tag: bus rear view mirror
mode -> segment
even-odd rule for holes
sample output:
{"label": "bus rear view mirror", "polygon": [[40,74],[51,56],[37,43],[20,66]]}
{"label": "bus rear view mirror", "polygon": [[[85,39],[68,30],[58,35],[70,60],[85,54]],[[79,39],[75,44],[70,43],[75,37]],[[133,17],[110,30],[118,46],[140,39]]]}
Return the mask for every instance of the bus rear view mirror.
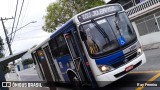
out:
{"label": "bus rear view mirror", "polygon": [[86,34],[82,31],[80,31],[80,34],[82,41],[86,41],[87,39]]}

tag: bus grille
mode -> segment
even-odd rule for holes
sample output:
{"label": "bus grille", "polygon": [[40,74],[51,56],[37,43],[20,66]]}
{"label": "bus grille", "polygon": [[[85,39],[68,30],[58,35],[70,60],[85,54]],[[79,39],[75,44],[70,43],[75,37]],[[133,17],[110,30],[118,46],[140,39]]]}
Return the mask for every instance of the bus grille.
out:
{"label": "bus grille", "polygon": [[137,50],[135,50],[137,49],[133,50],[127,53],[123,56],[121,56],[115,59],[114,61],[117,60],[119,62],[112,63],[111,66],[115,68],[117,68],[129,62],[135,58],[136,56],[137,58]]}

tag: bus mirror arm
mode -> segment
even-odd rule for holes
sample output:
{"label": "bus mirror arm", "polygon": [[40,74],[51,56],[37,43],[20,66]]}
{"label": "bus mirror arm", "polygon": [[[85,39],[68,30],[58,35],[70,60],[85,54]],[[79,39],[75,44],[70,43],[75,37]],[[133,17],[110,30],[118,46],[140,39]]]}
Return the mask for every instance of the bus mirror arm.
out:
{"label": "bus mirror arm", "polygon": [[87,39],[86,34],[82,31],[80,31],[80,34],[82,41],[86,41]]}

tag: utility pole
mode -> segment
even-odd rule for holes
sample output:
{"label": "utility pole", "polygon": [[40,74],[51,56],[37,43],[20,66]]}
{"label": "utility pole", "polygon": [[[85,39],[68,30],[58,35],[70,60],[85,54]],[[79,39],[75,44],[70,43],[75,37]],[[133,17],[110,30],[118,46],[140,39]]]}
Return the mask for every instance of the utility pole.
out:
{"label": "utility pole", "polygon": [[[4,31],[7,43],[9,50],[11,56],[13,53],[11,47],[11,45],[9,39],[7,35],[7,33],[3,20],[7,20],[12,19],[14,18],[7,18],[3,19],[1,16],[1,20]],[[13,64],[14,66],[14,62],[13,60]]]}
{"label": "utility pole", "polygon": [[[7,18],[3,19],[1,16],[1,19],[0,20],[1,20],[4,31],[7,42],[10,53],[11,56],[13,54],[12,51],[9,39],[7,35],[7,33],[3,20],[7,20],[12,19],[14,18]],[[4,64],[0,63],[0,81],[6,82],[4,70],[3,72],[3,65]],[[7,87],[3,88],[5,87],[0,87],[0,90],[9,90],[9,88]],[[14,62],[13,61],[13,63],[14,63]]]}

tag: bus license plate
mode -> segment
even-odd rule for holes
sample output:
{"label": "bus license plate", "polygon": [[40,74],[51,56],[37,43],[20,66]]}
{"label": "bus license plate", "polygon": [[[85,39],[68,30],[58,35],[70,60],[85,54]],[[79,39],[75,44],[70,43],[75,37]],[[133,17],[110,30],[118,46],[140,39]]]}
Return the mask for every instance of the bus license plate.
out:
{"label": "bus license plate", "polygon": [[130,66],[129,66],[126,68],[125,69],[126,72],[131,71],[129,70],[133,69],[133,65],[132,65]]}

